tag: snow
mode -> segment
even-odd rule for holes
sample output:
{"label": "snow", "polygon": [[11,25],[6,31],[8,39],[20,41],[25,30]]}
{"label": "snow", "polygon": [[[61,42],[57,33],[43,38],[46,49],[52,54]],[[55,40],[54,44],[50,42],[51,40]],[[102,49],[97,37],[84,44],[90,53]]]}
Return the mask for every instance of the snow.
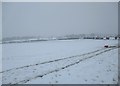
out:
{"label": "snow", "polygon": [[[0,71],[2,71],[2,45],[0,43]],[[0,72],[0,86],[2,83],[2,74]]]}
{"label": "snow", "polygon": [[[101,56],[98,56],[97,59],[95,59],[93,58],[86,61],[80,63],[80,64],[72,66],[68,68],[58,72],[52,73],[43,77],[44,78],[38,78],[31,81],[26,84],[33,84],[38,83],[38,82],[43,84],[47,83],[52,84],[52,83],[57,84],[63,84],[67,83],[72,84],[99,84],[97,83],[104,84],[116,84],[117,80],[118,73],[117,72],[117,67],[115,67],[119,65],[113,64],[113,62],[117,62],[117,59],[109,61],[114,57],[111,57],[111,55],[113,56],[117,56],[115,55],[116,53],[117,52],[115,49],[114,53],[112,50],[109,54],[109,55],[111,58],[106,58],[107,57],[108,57],[108,54],[105,54],[101,59]],[[104,60],[103,60],[104,58],[106,59]],[[108,61],[107,63],[105,62]],[[113,53],[114,55],[112,55]]]}
{"label": "snow", "polygon": [[78,40],[66,40],[46,41],[30,43],[22,43],[4,44],[2,45],[2,49],[3,59],[2,57],[3,65],[2,67],[3,71],[3,84],[31,84],[113,84],[117,83],[118,71],[118,50],[116,47],[115,49],[111,48],[104,48],[104,45],[108,44],[109,45],[114,45],[118,44],[118,40],[87,40],[82,39]]}

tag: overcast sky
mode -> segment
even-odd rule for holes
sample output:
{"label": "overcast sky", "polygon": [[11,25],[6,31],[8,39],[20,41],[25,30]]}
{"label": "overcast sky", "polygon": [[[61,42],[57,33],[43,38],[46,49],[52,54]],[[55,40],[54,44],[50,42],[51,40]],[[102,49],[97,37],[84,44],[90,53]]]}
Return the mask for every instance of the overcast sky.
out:
{"label": "overcast sky", "polygon": [[116,2],[112,2],[104,3],[106,2],[101,3],[97,2],[98,3],[90,2],[92,3],[73,2],[62,2],[58,3],[54,2],[46,2],[48,3],[40,2],[26,2],[21,3],[9,2],[4,2],[2,5],[2,16],[3,33],[3,37],[23,36],[57,36],[71,34],[81,34],[85,33],[86,34],[91,33],[95,33],[100,34],[98,33],[105,34],[117,34],[118,32],[118,3]]}

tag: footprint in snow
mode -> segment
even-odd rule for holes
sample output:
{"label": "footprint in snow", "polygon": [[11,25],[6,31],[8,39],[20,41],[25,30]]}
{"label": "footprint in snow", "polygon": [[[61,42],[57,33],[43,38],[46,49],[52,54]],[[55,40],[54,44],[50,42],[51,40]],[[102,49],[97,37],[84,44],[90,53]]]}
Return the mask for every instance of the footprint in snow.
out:
{"label": "footprint in snow", "polygon": [[96,79],[91,79],[94,81],[96,81]]}
{"label": "footprint in snow", "polygon": [[117,81],[114,79],[113,77],[113,81]]}
{"label": "footprint in snow", "polygon": [[71,75],[69,72],[68,75]]}
{"label": "footprint in snow", "polygon": [[59,76],[61,76],[60,73]]}
{"label": "footprint in snow", "polygon": [[99,78],[99,76],[95,76],[98,78]]}
{"label": "footprint in snow", "polygon": [[55,81],[55,83],[58,83],[58,81]]}
{"label": "footprint in snow", "polygon": [[103,79],[101,82],[104,83]]}

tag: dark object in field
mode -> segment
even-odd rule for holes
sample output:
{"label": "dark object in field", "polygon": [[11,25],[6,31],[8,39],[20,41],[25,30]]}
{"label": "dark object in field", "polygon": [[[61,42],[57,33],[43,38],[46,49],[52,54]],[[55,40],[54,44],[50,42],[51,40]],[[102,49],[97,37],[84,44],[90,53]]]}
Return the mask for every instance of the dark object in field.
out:
{"label": "dark object in field", "polygon": [[107,40],[109,40],[109,37],[106,37]]}
{"label": "dark object in field", "polygon": [[107,48],[110,46],[106,45],[103,47]]}
{"label": "dark object in field", "polygon": [[106,45],[103,47],[108,48],[114,48],[118,46],[112,46]]}

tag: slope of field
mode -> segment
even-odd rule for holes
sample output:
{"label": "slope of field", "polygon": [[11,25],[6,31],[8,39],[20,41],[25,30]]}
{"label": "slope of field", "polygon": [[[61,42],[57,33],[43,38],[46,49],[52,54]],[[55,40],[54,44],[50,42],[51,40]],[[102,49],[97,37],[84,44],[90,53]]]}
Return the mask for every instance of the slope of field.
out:
{"label": "slope of field", "polygon": [[38,84],[44,83],[45,84],[59,84],[78,83],[84,84],[89,83],[87,84],[93,83],[102,84],[100,83],[105,83],[109,84],[113,83],[117,83],[118,69],[118,54],[118,50],[115,46],[115,48],[104,48],[104,45],[107,44],[112,45],[116,45],[118,41],[114,40],[62,40],[60,41],[48,41],[44,42],[28,43],[8,44],[3,44],[2,49],[3,47],[2,55],[3,53],[3,71],[1,72],[3,75],[3,84],[27,84],[31,83]]}
{"label": "slope of field", "polygon": [[51,83],[58,84],[86,84],[86,83],[89,84],[116,84],[118,81],[118,65],[116,64],[118,60],[116,59],[112,59],[117,57],[117,50],[113,50],[113,51],[108,52],[92,58],[90,59],[85,60],[81,62],[80,63],[69,67],[63,70],[61,70],[57,72],[52,73],[42,77],[36,77],[30,81],[27,82],[27,84],[34,84],[38,83],[39,85],[39,83],[46,84],[44,83],[53,84]]}

